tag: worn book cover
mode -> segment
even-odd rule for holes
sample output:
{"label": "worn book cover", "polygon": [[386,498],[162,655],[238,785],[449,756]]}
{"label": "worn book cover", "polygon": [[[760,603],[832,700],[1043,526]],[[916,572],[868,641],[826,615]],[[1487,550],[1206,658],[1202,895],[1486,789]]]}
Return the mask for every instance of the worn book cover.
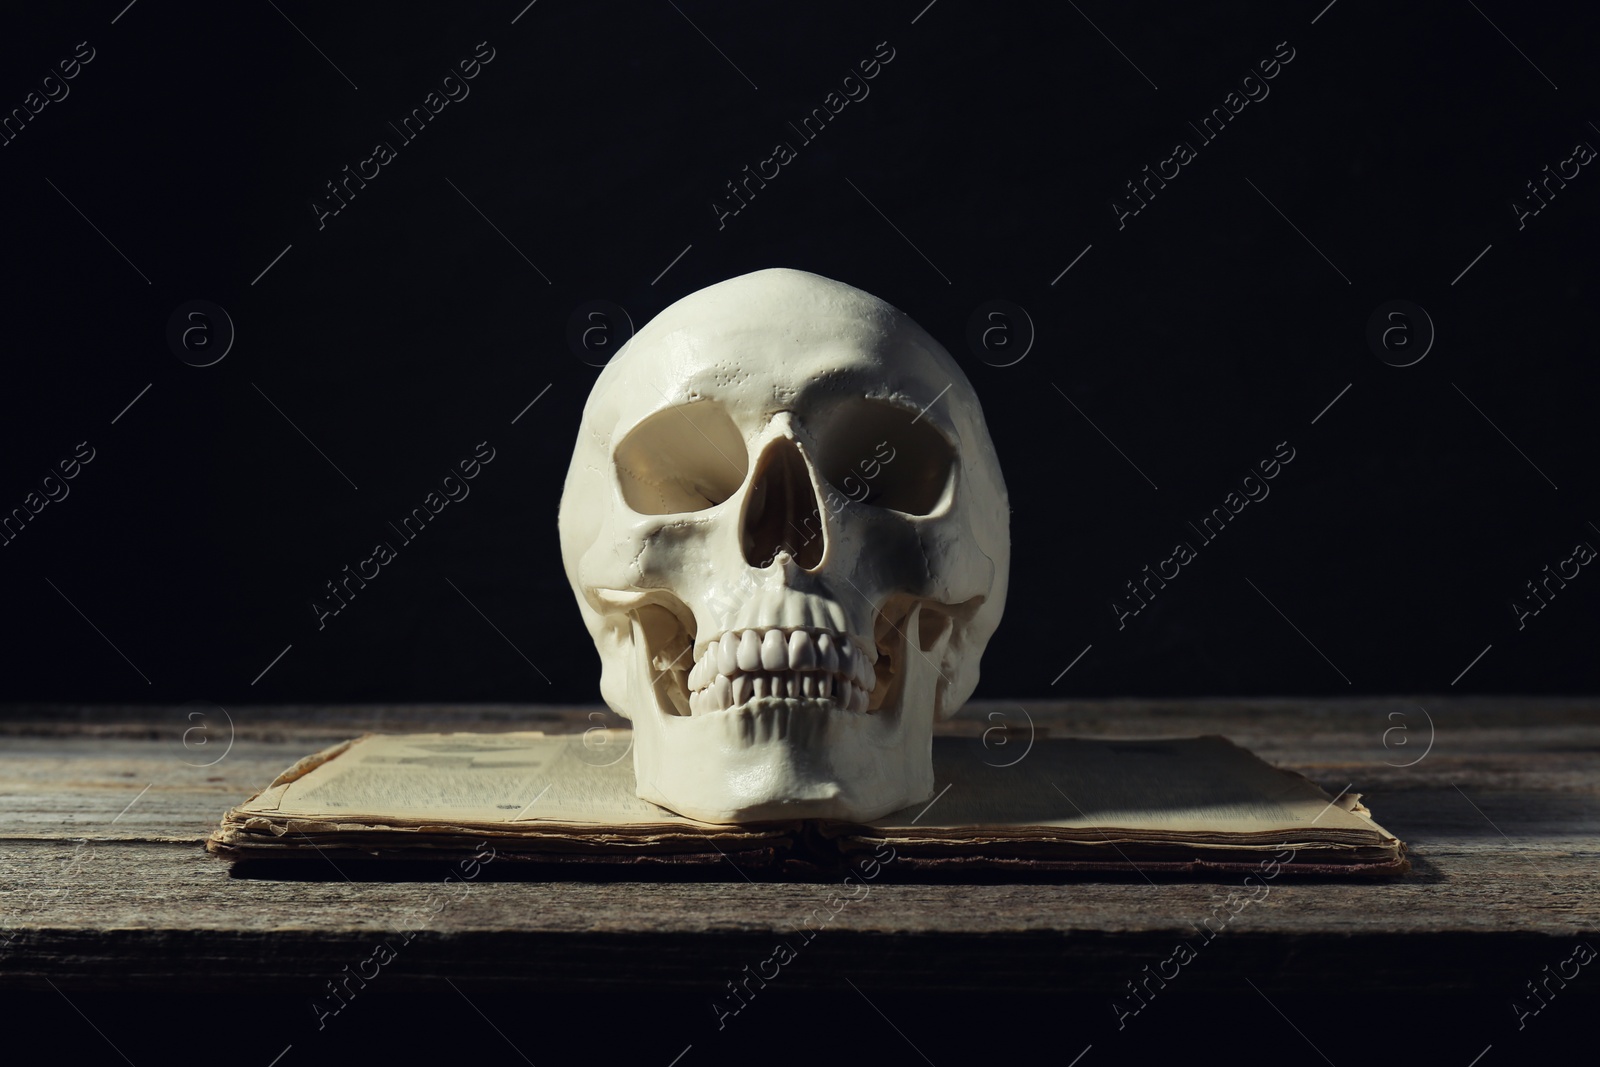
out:
{"label": "worn book cover", "polygon": [[549,864],[735,864],[741,871],[829,870],[890,847],[897,871],[984,870],[1179,873],[1256,870],[1265,861],[1294,874],[1390,876],[1408,870],[1404,844],[1376,823],[1356,793],[1333,797],[1300,774],[1277,768],[1221,737],[1150,740],[1037,739],[1022,759],[1004,767],[968,738],[938,737],[932,746],[938,792],[928,801],[867,824],[795,820],[746,825],[713,825],[688,819],[636,797],[626,729],[568,736],[529,732],[367,735],[306,757],[225,817],[207,847],[227,859],[453,859],[490,842],[498,858]]}

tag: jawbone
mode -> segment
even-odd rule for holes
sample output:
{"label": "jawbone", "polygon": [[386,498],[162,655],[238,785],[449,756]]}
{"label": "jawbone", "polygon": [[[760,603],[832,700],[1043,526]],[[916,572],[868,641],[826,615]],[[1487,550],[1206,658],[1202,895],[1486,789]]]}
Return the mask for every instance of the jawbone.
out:
{"label": "jawbone", "polygon": [[636,793],[642,798],[698,821],[721,824],[800,819],[869,821],[932,797],[931,743],[937,673],[919,653],[920,607],[906,615],[903,639],[908,658],[890,703],[868,715],[825,698],[758,697],[734,708],[691,716],[664,713],[647,662],[630,677],[630,707],[646,711],[633,717]]}

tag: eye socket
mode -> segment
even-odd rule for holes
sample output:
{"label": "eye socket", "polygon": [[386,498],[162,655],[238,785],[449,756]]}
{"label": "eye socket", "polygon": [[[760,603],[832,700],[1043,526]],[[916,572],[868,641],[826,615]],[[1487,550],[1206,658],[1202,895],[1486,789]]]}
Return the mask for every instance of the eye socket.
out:
{"label": "eye socket", "polygon": [[657,515],[699,511],[715,506],[732,496],[745,481],[748,459],[744,440],[728,414],[715,402],[703,401],[669,407],[648,417],[630,431],[612,455],[625,504],[636,513]]}
{"label": "eye socket", "polygon": [[929,515],[943,498],[954,469],[955,451],[943,434],[902,407],[870,400],[849,401],[836,408],[820,436],[824,443],[818,466],[829,483],[846,497],[857,502],[914,515]]}

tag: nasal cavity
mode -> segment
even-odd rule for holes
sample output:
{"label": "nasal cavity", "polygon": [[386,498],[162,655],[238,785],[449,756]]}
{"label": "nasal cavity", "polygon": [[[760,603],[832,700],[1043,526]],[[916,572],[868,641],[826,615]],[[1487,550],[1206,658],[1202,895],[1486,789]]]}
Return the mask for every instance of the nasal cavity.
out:
{"label": "nasal cavity", "polygon": [[780,437],[767,447],[758,460],[751,490],[747,498],[742,525],[742,548],[746,560],[752,567],[763,568],[770,566],[780,552],[786,552],[805,570],[815,569],[821,562],[825,545],[825,535],[807,464],[793,441]]}

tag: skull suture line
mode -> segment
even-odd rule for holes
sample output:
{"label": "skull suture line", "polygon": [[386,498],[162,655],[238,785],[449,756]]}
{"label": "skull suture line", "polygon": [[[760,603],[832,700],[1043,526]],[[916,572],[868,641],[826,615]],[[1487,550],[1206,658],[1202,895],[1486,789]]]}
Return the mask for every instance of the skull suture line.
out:
{"label": "skull suture line", "polygon": [[562,497],[559,522],[565,569],[602,661],[601,692],[610,707],[633,721],[638,795],[692,818],[719,823],[795,818],[873,819],[932,796],[931,724],[958,711],[977,683],[980,657],[1003,612],[1009,565],[1008,504],[1002,477],[976,394],[950,354],[903,313],[865,292],[812,274],[776,268],[738,277],[691,294],[659,313],[607,364],[588,399]]}

